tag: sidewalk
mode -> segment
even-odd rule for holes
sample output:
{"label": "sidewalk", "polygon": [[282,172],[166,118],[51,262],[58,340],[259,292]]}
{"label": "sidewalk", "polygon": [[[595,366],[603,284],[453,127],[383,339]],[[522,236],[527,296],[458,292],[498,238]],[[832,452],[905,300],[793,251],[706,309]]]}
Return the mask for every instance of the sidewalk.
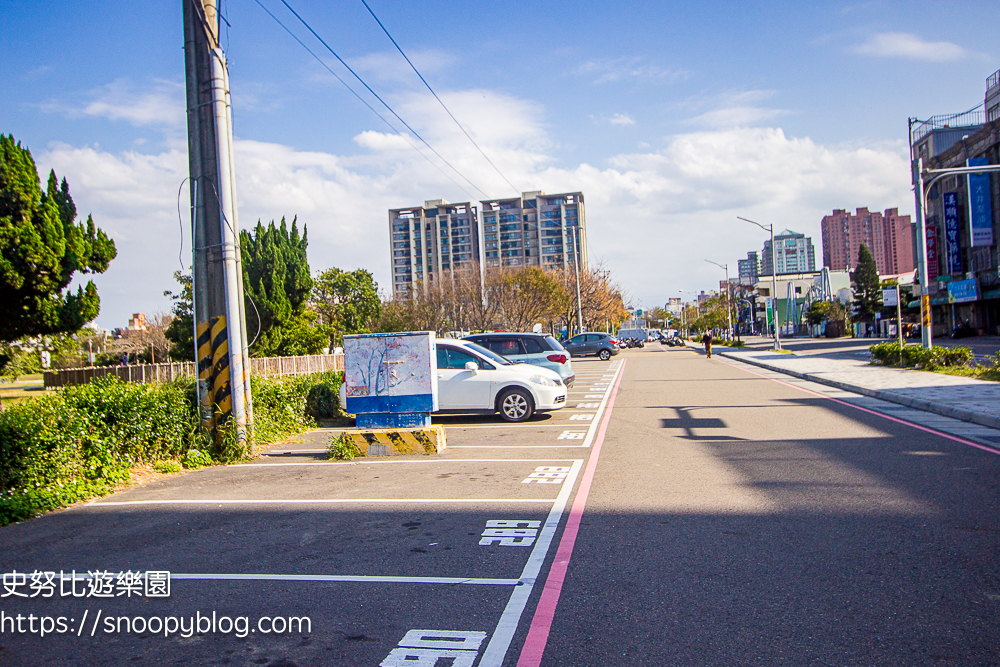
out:
{"label": "sidewalk", "polygon": [[[1000,429],[1000,383],[928,372],[872,366],[863,359],[813,355],[801,356],[758,350],[740,350],[718,346],[713,351],[717,355],[807,380],[961,420]],[[688,343],[694,347],[703,346]]]}

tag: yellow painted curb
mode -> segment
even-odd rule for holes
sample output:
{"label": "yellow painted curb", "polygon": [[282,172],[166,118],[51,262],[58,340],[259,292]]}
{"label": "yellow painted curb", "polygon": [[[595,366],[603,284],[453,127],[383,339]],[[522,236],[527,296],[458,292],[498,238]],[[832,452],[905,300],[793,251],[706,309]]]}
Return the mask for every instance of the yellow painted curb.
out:
{"label": "yellow painted curb", "polygon": [[344,436],[361,451],[363,456],[384,456],[414,454],[438,454],[446,448],[446,440],[444,428],[440,424],[427,427],[391,429],[370,429],[358,431],[345,431]]}

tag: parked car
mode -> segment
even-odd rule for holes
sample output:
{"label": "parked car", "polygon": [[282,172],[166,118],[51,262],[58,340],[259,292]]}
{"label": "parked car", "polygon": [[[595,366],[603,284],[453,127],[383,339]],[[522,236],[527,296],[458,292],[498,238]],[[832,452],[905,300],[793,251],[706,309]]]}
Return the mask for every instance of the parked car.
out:
{"label": "parked car", "polygon": [[[470,341],[437,339],[436,346],[438,401],[439,405],[438,413],[465,413],[492,414],[498,412],[506,422],[523,422],[535,413],[561,409],[567,402],[567,389],[558,374],[551,370],[527,364],[516,364]],[[341,405],[346,405],[346,385],[342,384],[340,391]]]}
{"label": "parked car", "polygon": [[571,361],[571,356],[556,339],[548,335],[532,333],[485,333],[466,336],[463,340],[469,340],[488,349],[496,354],[518,363],[525,363],[540,366],[554,371],[559,374],[565,385],[572,386],[575,377]]}
{"label": "parked car", "polygon": [[578,334],[564,343],[563,347],[574,356],[582,356],[595,355],[604,360],[610,359],[611,356],[618,354],[618,342],[616,338],[607,333],[594,332]]}

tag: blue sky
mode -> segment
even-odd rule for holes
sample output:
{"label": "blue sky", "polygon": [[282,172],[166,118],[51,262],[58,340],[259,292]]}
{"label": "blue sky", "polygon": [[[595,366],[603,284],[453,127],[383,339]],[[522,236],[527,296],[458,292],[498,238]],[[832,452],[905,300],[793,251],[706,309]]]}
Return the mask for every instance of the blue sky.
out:
{"label": "blue sky", "polygon": [[[372,7],[463,124],[513,183],[524,190],[585,192],[591,257],[606,263],[635,303],[658,305],[681,290],[710,289],[723,276],[703,259],[732,264],[763,242],[761,231],[734,218],[738,215],[812,234],[820,257],[819,219],[833,208],[913,209],[906,162],[906,118],[965,110],[982,101],[986,78],[1000,67],[996,38],[1000,7],[996,2],[788,2],[472,3],[371,0]],[[120,256],[97,282],[104,302],[99,324],[121,327],[129,313],[167,311],[172,271],[189,262],[187,238],[181,256],[177,194],[187,170],[183,105],[182,0],[134,2],[7,2],[0,6],[0,58],[8,85],[0,89],[0,130],[30,146],[40,167],[66,176],[79,207],[116,238]],[[438,197],[464,202],[470,197],[419,156],[314,61],[252,0],[223,0],[235,119],[240,225],[296,214],[309,228],[311,267],[368,268],[388,290],[389,267],[386,210]],[[496,197],[514,193],[446,117],[358,1],[288,1],[415,129],[477,185]],[[261,0],[336,70],[346,73],[277,0]]]}

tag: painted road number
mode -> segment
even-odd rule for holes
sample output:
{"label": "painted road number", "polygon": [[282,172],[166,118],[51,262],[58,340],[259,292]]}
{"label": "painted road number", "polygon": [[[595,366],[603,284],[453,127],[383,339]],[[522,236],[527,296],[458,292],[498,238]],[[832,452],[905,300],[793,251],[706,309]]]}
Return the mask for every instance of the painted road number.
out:
{"label": "painted road number", "polygon": [[588,421],[592,421],[594,416],[593,414],[574,414],[569,417],[570,420]]}
{"label": "painted road number", "polygon": [[472,631],[409,630],[395,649],[380,663],[380,667],[435,667],[439,660],[450,660],[451,667],[472,667],[478,655],[479,648],[486,636],[486,632]]}
{"label": "painted road number", "polygon": [[557,435],[557,440],[583,440],[586,435],[586,431],[573,431],[567,430],[562,432],[558,437]]}
{"label": "painted road number", "polygon": [[600,403],[580,403],[575,406],[579,409],[595,409],[600,407]]}
{"label": "painted road number", "polygon": [[489,520],[478,544],[488,546],[498,542],[502,546],[529,547],[535,542],[541,521],[503,520]]}
{"label": "painted road number", "polygon": [[567,477],[571,469],[569,466],[564,467],[556,466],[542,466],[536,468],[534,472],[521,482],[527,484],[534,482],[540,484],[561,484],[563,480]]}

